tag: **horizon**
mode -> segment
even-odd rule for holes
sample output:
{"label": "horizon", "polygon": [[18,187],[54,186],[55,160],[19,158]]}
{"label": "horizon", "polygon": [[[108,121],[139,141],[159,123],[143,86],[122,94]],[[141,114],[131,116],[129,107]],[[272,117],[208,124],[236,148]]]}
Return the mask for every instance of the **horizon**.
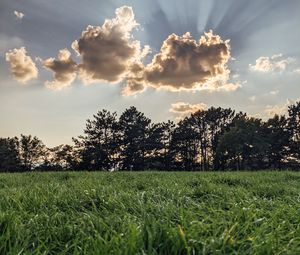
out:
{"label": "horizon", "polygon": [[0,84],[0,110],[3,117],[0,130],[0,137],[14,136],[21,134],[32,134],[42,139],[47,146],[71,143],[71,138],[81,134],[87,119],[91,118],[98,110],[105,109],[118,112],[118,117],[124,110],[132,105],[156,122],[178,119],[197,110],[218,106],[244,112],[252,116],[265,119],[275,114],[285,114],[288,105],[300,99],[300,50],[298,46],[300,17],[298,13],[300,2],[292,0],[286,1],[223,1],[166,1],[162,3],[150,1],[93,1],[89,4],[69,0],[62,3],[58,1],[52,2],[31,0],[21,5],[16,1],[5,0],[0,5],[0,72],[2,78]]}

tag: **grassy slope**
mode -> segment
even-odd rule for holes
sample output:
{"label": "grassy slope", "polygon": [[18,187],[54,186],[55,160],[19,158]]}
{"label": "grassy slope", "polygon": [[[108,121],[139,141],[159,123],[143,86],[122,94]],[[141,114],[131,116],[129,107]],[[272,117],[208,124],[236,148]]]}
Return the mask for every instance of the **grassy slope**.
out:
{"label": "grassy slope", "polygon": [[284,172],[234,173],[157,173],[153,172],[131,173],[83,173],[39,173],[17,174],[0,174],[0,254],[139,254],[226,254],[230,253],[249,254],[300,254],[300,173]]}

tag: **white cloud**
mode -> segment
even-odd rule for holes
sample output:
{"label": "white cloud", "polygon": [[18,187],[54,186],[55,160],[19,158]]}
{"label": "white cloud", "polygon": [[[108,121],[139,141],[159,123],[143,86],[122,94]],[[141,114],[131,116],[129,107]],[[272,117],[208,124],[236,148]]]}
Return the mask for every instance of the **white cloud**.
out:
{"label": "white cloud", "polygon": [[177,113],[193,113],[200,110],[205,110],[207,107],[207,105],[203,103],[193,104],[188,103],[184,102],[179,102],[171,104],[170,112]]}
{"label": "white cloud", "polygon": [[249,99],[251,101],[255,101],[256,100],[256,96],[254,95],[252,96],[250,96]]}
{"label": "white cloud", "polygon": [[17,19],[22,20],[24,18],[25,14],[21,12],[15,10],[14,12],[14,16],[15,15]]}
{"label": "white cloud", "polygon": [[278,95],[279,94],[279,90],[273,90],[275,91],[270,91],[270,94],[273,95]]}
{"label": "white cloud", "polygon": [[300,68],[298,68],[293,71],[293,72],[299,74],[300,74]]}
{"label": "white cloud", "polygon": [[295,60],[292,58],[284,58],[281,53],[277,55],[273,55],[272,57],[265,57],[263,56],[256,59],[256,63],[254,65],[250,64],[249,65],[250,70],[254,71],[267,73],[268,72],[278,72],[286,70],[286,68]]}
{"label": "white cloud", "polygon": [[178,120],[179,120],[192,113],[194,113],[198,111],[202,111],[207,109],[207,105],[205,103],[189,104],[191,103],[182,102],[179,102],[171,104],[171,108],[168,110],[176,116],[175,119]]}
{"label": "white cloud", "polygon": [[274,116],[275,114],[280,115],[286,115],[288,112],[288,107],[296,102],[300,100],[300,98],[296,100],[292,100],[288,99],[287,98],[286,103],[282,104],[274,105],[267,105],[265,109],[265,113],[270,117]]}
{"label": "white cloud", "polygon": [[10,64],[10,69],[13,76],[16,80],[24,84],[38,76],[38,70],[35,64],[30,56],[27,56],[27,52],[24,46],[20,48],[16,48],[6,53],[6,59]]}
{"label": "white cloud", "polygon": [[271,117],[275,115],[275,114],[280,115],[285,115],[287,113],[288,105],[286,104],[284,105],[267,105],[265,111],[269,117]]}

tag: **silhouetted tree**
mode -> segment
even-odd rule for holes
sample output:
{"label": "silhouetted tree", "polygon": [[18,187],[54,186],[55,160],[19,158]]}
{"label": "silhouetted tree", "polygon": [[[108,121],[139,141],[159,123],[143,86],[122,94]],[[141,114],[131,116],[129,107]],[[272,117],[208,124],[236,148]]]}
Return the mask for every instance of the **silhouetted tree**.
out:
{"label": "silhouetted tree", "polygon": [[175,165],[177,162],[177,166],[182,168],[187,171],[191,171],[196,169],[197,159],[197,149],[199,146],[199,141],[197,138],[198,134],[194,128],[191,118],[187,117],[178,123],[178,126],[174,130],[172,138],[172,147],[175,153]]}
{"label": "silhouetted tree", "polygon": [[228,128],[230,126],[235,115],[234,111],[230,109],[224,109],[220,107],[218,108],[212,107],[205,111],[199,111],[191,115],[189,118],[192,124],[194,132],[198,133],[196,136],[198,147],[198,162],[200,162],[200,166],[201,170],[218,169],[219,167],[219,161],[217,157],[217,149],[219,138]]}
{"label": "silhouetted tree", "polygon": [[299,165],[300,161],[300,101],[294,104],[289,106],[288,111],[288,128],[291,134],[290,149],[290,156],[294,158],[297,160]]}
{"label": "silhouetted tree", "polygon": [[18,139],[19,138],[16,137],[12,138],[0,138],[0,171],[19,171],[20,169],[20,161],[18,153]]}
{"label": "silhouetted tree", "polygon": [[125,110],[118,119],[116,113],[103,110],[94,115],[92,119],[87,120],[83,135],[73,139],[75,145],[61,145],[49,149],[35,136],[31,135],[11,138],[0,138],[0,171],[57,170],[142,170],[150,169],[161,170],[183,170],[188,171],[205,170],[225,170],[230,169],[239,170],[244,169],[289,168],[300,169],[300,101],[288,107],[288,117],[276,115],[265,121],[257,118],[249,117],[244,113],[240,112],[236,114],[233,110],[213,107],[206,110],[196,112],[175,124],[171,121],[159,123],[154,123],[141,112],[134,107]]}
{"label": "silhouetted tree", "polygon": [[283,162],[286,158],[288,156],[289,150],[290,133],[287,127],[287,119],[283,116],[274,115],[276,116],[267,120],[265,124],[265,130],[268,143],[269,146],[268,151],[268,163],[269,161],[268,168],[277,168],[281,169]]}
{"label": "silhouetted tree", "polygon": [[233,124],[228,131],[223,134],[220,138],[217,150],[221,161],[223,169],[229,168],[238,170],[243,169],[256,169],[263,168],[267,161],[266,157],[268,148],[268,142],[262,127],[262,120],[254,118],[249,118],[245,116],[243,116],[234,119]]}
{"label": "silhouetted tree", "polygon": [[142,113],[138,111],[135,107],[131,107],[125,110],[120,117],[119,123],[121,134],[120,152],[122,169],[127,170],[143,170],[145,167],[145,158],[149,151],[148,144],[151,126],[150,127],[151,120]]}
{"label": "silhouetted tree", "polygon": [[119,136],[120,132],[117,120],[117,116],[115,112],[112,113],[106,110],[102,110],[95,115],[93,115],[93,119],[87,119],[86,125],[83,136],[79,136],[77,139],[73,139],[75,143],[77,148],[79,148],[80,152],[81,161],[80,165],[83,169],[98,170],[108,170],[112,168],[115,168],[118,162],[119,146],[120,138]]}
{"label": "silhouetted tree", "polygon": [[49,169],[52,170],[58,171],[59,170],[74,170],[77,168],[78,160],[75,153],[74,148],[73,146],[69,145],[62,145],[64,144],[57,146],[49,149],[49,154],[50,154],[48,158],[49,162]]}
{"label": "silhouetted tree", "polygon": [[39,139],[35,136],[28,135],[28,136],[21,134],[21,136],[19,140],[18,148],[18,152],[21,163],[23,167],[26,171],[32,170],[40,165],[44,163],[47,155],[47,151],[46,147],[40,139]]}

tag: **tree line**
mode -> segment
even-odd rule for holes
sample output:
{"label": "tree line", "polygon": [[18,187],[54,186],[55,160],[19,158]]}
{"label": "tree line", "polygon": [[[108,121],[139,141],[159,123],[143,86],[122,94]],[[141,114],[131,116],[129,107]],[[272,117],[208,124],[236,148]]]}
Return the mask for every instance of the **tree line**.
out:
{"label": "tree line", "polygon": [[92,118],[87,120],[83,134],[73,139],[73,145],[62,145],[52,148],[47,148],[39,138],[30,135],[10,138],[0,138],[0,171],[63,170],[85,170],[89,171],[102,170],[106,171],[121,170],[160,170],[164,171],[179,170],[191,171],[228,170],[294,169],[300,169],[300,102],[288,106],[288,115],[277,115],[265,121],[260,119],[248,116],[244,113],[228,109],[212,107],[206,110],[196,112],[176,123],[170,121],[159,123],[154,123],[141,112],[134,107],[127,108],[118,118],[117,113],[106,110],[98,111]]}

